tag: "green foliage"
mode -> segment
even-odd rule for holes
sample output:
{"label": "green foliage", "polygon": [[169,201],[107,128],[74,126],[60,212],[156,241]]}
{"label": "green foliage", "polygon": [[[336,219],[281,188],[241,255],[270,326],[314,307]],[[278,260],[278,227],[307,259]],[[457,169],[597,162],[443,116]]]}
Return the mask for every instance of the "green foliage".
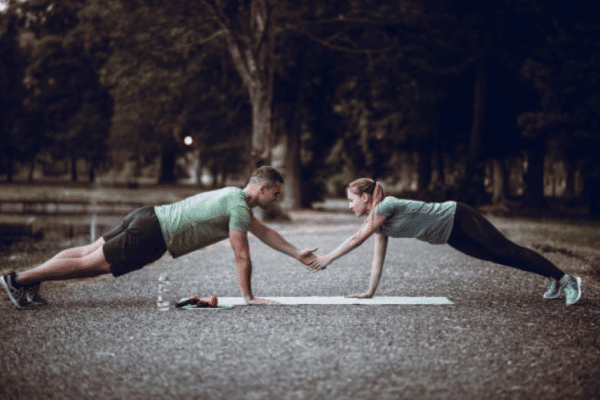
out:
{"label": "green foliage", "polygon": [[[593,149],[598,148],[600,103],[597,93],[599,70],[597,23],[590,8],[575,8],[537,0],[507,1],[464,5],[447,1],[405,0],[303,2],[291,1],[250,1],[216,2],[209,0],[160,2],[153,0],[31,0],[17,5],[22,12],[9,14],[21,24],[10,32],[8,14],[3,14],[0,35],[3,55],[29,57],[21,68],[10,68],[10,56],[0,59],[0,69],[20,72],[25,79],[0,78],[4,98],[16,98],[20,89],[13,82],[26,82],[20,102],[2,102],[4,126],[8,115],[18,116],[0,139],[4,170],[8,153],[23,162],[46,149],[52,158],[83,157],[97,167],[112,152],[114,163],[135,164],[134,175],[160,160],[161,181],[177,180],[175,159],[191,150],[200,155],[201,164],[222,176],[241,171],[248,162],[253,126],[253,114],[252,81],[265,86],[264,100],[272,94],[273,131],[280,137],[300,137],[300,176],[305,206],[359,175],[398,181],[405,153],[418,153],[419,187],[428,187],[436,171],[439,183],[436,193],[455,193],[463,190],[459,179],[469,165],[480,165],[487,156],[500,159],[530,150],[532,143],[552,142],[552,159],[565,158],[589,177],[600,169]],[[477,152],[468,152],[479,107],[484,109]],[[483,96],[475,97],[476,66],[484,65]],[[258,33],[275,36],[274,58],[260,47],[267,43]],[[251,5],[268,8],[265,32]],[[182,138],[189,135],[195,140],[193,149],[182,146]],[[269,71],[274,71],[273,93],[269,93]],[[483,193],[482,180],[468,194]],[[253,79],[247,77],[254,61],[257,72]],[[7,109],[21,103],[22,110]],[[237,59],[232,49],[241,49]]]}
{"label": "green foliage", "polygon": [[[120,16],[109,21],[113,51],[106,66],[105,79],[110,86],[115,103],[115,113],[112,126],[112,143],[122,148],[131,149],[131,156],[143,165],[162,153],[164,174],[175,165],[164,165],[186,150],[182,143],[182,138],[189,135],[194,138],[194,146],[200,150],[203,164],[211,169],[214,163],[230,161],[234,171],[245,159],[238,157],[230,157],[230,152],[222,150],[225,144],[235,141],[243,146],[251,122],[249,117],[247,103],[242,91],[240,79],[217,42],[204,40],[210,35],[210,23],[204,21],[202,16],[173,4],[156,5],[149,2],[140,1],[136,6],[119,2],[110,3],[113,8],[109,14]],[[95,6],[89,8],[88,12],[98,18],[105,18],[106,12],[99,1]],[[175,175],[161,178],[168,181],[175,179]]]}
{"label": "green foliage", "polygon": [[56,159],[70,157],[74,165],[79,157],[88,160],[91,171],[99,166],[106,153],[105,141],[108,136],[112,111],[112,101],[106,89],[100,83],[97,69],[102,65],[105,55],[99,55],[90,50],[95,48],[83,39],[92,37],[78,16],[84,4],[78,0],[56,3],[50,0],[34,0],[19,4],[12,17],[18,25],[15,42],[20,44],[19,50],[28,61],[12,68],[21,75],[13,80],[25,85],[16,104],[22,107],[22,114],[18,114],[13,129],[18,140],[12,140],[9,146],[21,148],[21,154],[33,164],[36,156],[42,149]]}

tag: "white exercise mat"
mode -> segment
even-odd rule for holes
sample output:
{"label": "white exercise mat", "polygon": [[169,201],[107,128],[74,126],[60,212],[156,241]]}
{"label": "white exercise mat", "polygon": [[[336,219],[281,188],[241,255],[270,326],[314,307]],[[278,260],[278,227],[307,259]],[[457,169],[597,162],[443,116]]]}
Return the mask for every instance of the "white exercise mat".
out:
{"label": "white exercise mat", "polygon": [[[325,297],[321,296],[301,297],[258,297],[261,298],[276,301],[283,305],[455,305],[446,297],[401,297],[393,296],[389,297],[383,296],[378,296],[368,299],[364,299],[340,297]],[[241,297],[218,297],[218,304],[223,306],[230,305],[244,305],[246,301]]]}

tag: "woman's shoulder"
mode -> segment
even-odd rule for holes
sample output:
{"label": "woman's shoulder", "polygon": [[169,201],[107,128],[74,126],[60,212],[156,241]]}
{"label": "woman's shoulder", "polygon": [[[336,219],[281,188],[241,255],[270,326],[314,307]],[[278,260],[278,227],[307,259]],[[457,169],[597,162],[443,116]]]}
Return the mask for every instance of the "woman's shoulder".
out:
{"label": "woman's shoulder", "polygon": [[414,201],[412,200],[402,199],[392,196],[386,196],[381,202],[381,203],[390,204],[404,204],[409,203]]}
{"label": "woman's shoulder", "polygon": [[378,204],[379,211],[387,214],[389,212],[395,209],[404,205],[405,205],[405,200],[397,198],[393,196],[387,196]]}

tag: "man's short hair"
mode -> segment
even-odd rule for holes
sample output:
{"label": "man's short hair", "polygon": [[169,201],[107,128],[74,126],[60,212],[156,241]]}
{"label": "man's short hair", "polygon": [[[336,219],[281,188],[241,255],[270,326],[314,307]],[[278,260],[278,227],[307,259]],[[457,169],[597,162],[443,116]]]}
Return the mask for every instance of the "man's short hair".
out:
{"label": "man's short hair", "polygon": [[265,183],[269,185],[272,185],[276,183],[283,183],[284,181],[282,176],[275,168],[268,166],[262,166],[255,170],[251,175],[250,182],[254,184],[258,184]]}

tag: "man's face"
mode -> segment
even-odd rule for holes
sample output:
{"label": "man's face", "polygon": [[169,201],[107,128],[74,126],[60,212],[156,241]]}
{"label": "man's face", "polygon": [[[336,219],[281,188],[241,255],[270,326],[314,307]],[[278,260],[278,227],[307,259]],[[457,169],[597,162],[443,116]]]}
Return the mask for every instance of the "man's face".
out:
{"label": "man's face", "polygon": [[260,191],[259,204],[261,207],[265,207],[280,200],[281,191],[282,185],[281,183],[276,183],[274,184],[265,184],[261,185]]}

